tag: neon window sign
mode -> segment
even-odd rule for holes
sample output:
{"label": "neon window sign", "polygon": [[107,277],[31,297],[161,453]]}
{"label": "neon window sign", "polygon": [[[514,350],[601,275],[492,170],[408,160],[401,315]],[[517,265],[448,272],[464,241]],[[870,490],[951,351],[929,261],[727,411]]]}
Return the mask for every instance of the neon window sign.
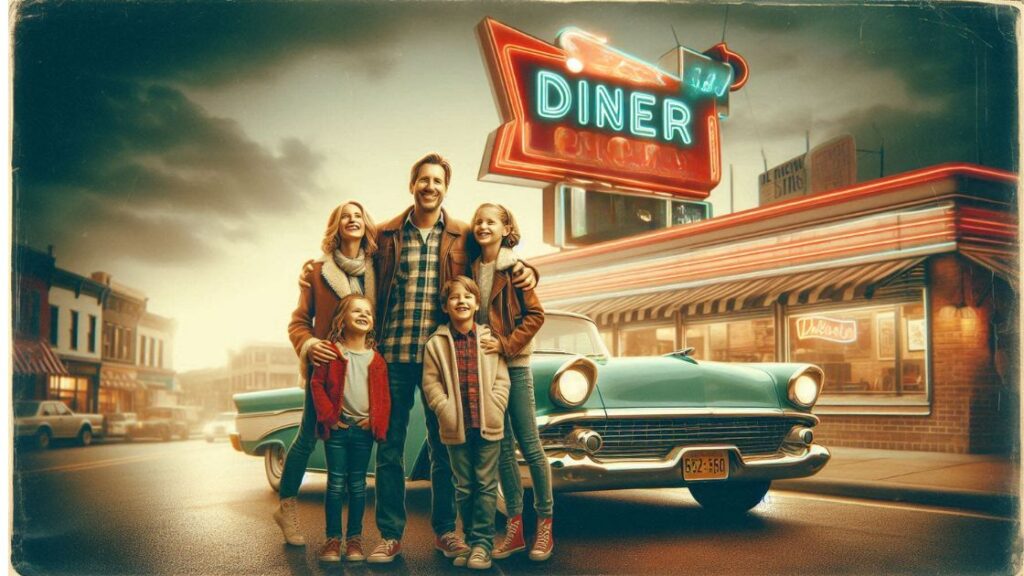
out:
{"label": "neon window sign", "polygon": [[705,199],[721,178],[719,120],[728,114],[728,94],[743,87],[748,77],[746,62],[722,43],[703,53],[679,47],[665,55],[657,67],[611,47],[604,40],[573,27],[559,32],[554,46],[486,17],[477,28],[503,123],[489,138],[480,175],[482,179],[532,185],[561,182],[636,191],[665,193],[686,198]]}

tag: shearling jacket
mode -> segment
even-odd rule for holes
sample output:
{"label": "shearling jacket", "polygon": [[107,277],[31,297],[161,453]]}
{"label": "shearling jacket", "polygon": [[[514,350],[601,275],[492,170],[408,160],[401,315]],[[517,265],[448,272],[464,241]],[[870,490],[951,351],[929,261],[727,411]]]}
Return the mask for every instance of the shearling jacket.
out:
{"label": "shearling jacket", "polygon": [[[520,355],[544,323],[545,312],[534,290],[520,290],[513,285],[511,277],[511,265],[515,257],[508,254],[512,251],[503,247],[496,262],[491,290],[489,295],[488,320],[493,336],[498,342],[503,356],[507,359]],[[479,258],[473,262],[473,278],[479,282]]]}
{"label": "shearling jacket", "polygon": [[[468,408],[463,405],[456,361],[455,345],[449,324],[442,324],[428,340],[424,352],[422,389],[427,405],[438,417],[441,442],[447,445],[457,445],[466,443],[466,433],[463,414]],[[508,371],[505,361],[500,354],[484,352],[480,347],[479,342],[491,334],[487,326],[475,324],[478,352],[480,399],[479,413],[481,425],[480,434],[485,440],[496,441],[504,437],[504,423],[510,384]]]}
{"label": "shearling jacket", "polygon": [[[412,206],[378,228],[377,242],[378,246],[374,259],[378,279],[377,288],[376,325],[380,331],[386,327],[391,304],[390,300],[397,266],[401,256],[402,244],[402,227],[414,208]],[[449,280],[459,275],[470,275],[469,262],[465,246],[466,238],[469,233],[469,226],[464,222],[454,219],[442,208],[444,223],[444,233],[441,239],[439,255],[440,272],[439,277],[439,287]],[[442,317],[436,319],[438,325],[444,321]]]}
{"label": "shearling jacket", "polygon": [[[326,338],[330,331],[330,326],[340,300],[351,292],[349,278],[335,263],[332,257],[325,255],[323,259],[314,263],[312,272],[309,276],[309,286],[301,288],[297,308],[293,311],[288,328],[289,338],[298,356],[300,364],[300,373],[305,381],[309,374],[308,351],[317,342]],[[373,303],[375,299],[375,287],[376,283],[372,258],[367,258],[367,265],[363,284],[366,297]]]}

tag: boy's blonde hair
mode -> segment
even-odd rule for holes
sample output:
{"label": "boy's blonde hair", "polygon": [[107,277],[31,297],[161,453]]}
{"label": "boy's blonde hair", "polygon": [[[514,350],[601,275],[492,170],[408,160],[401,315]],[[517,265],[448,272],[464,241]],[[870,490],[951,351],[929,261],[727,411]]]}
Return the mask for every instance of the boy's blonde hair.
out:
{"label": "boy's blonde hair", "polygon": [[479,304],[481,298],[479,286],[472,278],[464,275],[460,275],[447,281],[442,287],[440,296],[441,302],[441,309],[445,317],[450,319],[450,316],[445,309],[451,292],[455,286],[461,286],[474,295]]}

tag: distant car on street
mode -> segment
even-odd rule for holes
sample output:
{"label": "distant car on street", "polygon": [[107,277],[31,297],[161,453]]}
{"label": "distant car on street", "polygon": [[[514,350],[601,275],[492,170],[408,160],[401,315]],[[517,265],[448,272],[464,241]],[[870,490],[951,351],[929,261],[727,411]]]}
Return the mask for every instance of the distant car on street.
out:
{"label": "distant car on street", "polygon": [[207,442],[213,442],[217,439],[226,439],[235,432],[235,422],[236,412],[224,412],[219,414],[203,426],[203,436]]}
{"label": "distant car on street", "polygon": [[103,435],[103,415],[75,413],[61,401],[19,401],[14,403],[15,427],[16,438],[23,440],[31,440],[38,449],[49,448],[53,439],[75,439],[83,446],[89,446],[95,437]]}
{"label": "distant car on street", "polygon": [[190,435],[190,422],[187,409],[175,406],[150,407],[145,411],[142,419],[129,429],[126,439],[131,440],[142,438],[158,438],[164,441],[170,441],[174,436],[186,441]]}
{"label": "distant car on street", "polygon": [[[570,492],[638,488],[686,487],[702,506],[719,514],[743,513],[760,503],[773,480],[809,476],[819,471],[830,458],[829,450],[814,442],[812,429],[820,420],[810,412],[823,386],[823,371],[815,365],[773,363],[737,364],[697,361],[689,348],[662,356],[611,358],[595,324],[584,315],[548,311],[544,325],[535,338],[531,364],[535,386],[536,415],[542,444],[550,464],[555,491]],[[276,489],[279,485],[285,452],[297,432],[304,398],[302,389],[292,388],[239,394],[233,397],[238,410],[233,446],[245,453],[264,457],[267,480]],[[406,448],[406,469],[411,479],[426,479],[429,473],[423,416],[412,414]],[[320,444],[308,463],[311,470],[326,470]],[[528,471],[520,459],[521,474],[528,481]],[[421,412],[418,393],[415,412]]]}
{"label": "distant car on street", "polygon": [[137,414],[133,412],[114,412],[105,415],[105,437],[124,437],[128,435],[129,430],[135,426],[138,422]]}

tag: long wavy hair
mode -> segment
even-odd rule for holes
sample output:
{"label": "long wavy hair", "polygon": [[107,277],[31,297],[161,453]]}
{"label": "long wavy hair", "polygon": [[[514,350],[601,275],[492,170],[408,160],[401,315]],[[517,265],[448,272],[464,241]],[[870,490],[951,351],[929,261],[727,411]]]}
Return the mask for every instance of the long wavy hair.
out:
{"label": "long wavy hair", "polygon": [[340,235],[341,217],[343,208],[348,205],[356,205],[362,213],[364,224],[364,235],[360,243],[361,248],[367,256],[374,253],[377,249],[376,239],[376,225],[362,204],[354,200],[346,200],[337,206],[330,214],[321,245],[322,251],[326,254],[330,254],[339,248],[341,240]]}
{"label": "long wavy hair", "polygon": [[[328,336],[329,341],[336,342],[342,339],[345,326],[345,318],[356,301],[361,300],[365,301],[370,307],[371,317],[375,317],[373,304],[369,299],[362,295],[353,293],[345,296],[340,300],[336,309],[335,314],[331,322],[331,329]],[[375,329],[371,329],[366,336],[366,345],[371,348],[375,346]]]}
{"label": "long wavy hair", "polygon": [[510,227],[510,233],[502,238],[501,246],[509,248],[512,248],[519,244],[521,237],[520,231],[515,218],[511,211],[502,205],[491,203],[485,203],[478,206],[470,222],[470,233],[466,240],[466,249],[471,262],[481,255],[482,250],[475,238],[475,234],[472,232],[475,226],[475,222],[480,211],[485,208],[492,208],[496,210],[503,225]]}

